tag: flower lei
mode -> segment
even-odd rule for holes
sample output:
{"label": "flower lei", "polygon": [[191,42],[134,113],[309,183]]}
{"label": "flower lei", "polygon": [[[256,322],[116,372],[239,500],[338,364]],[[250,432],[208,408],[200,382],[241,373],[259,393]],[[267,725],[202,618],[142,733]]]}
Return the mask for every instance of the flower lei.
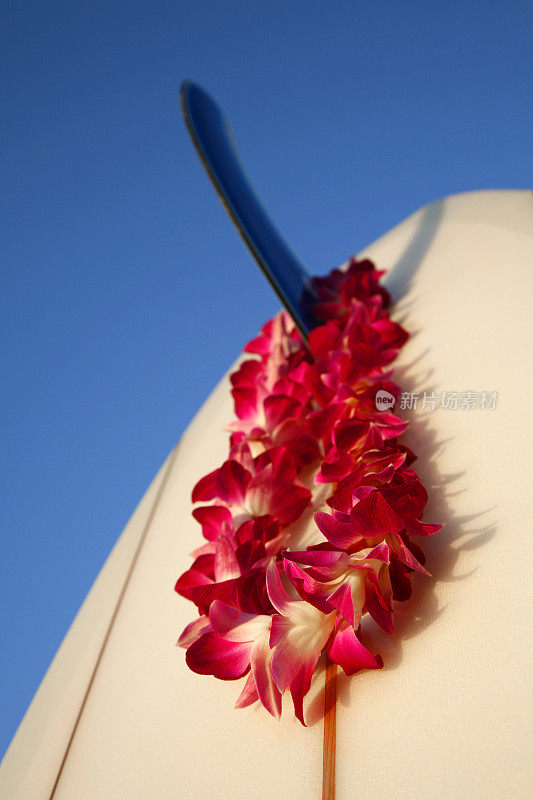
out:
{"label": "flower lei", "polygon": [[383,667],[382,659],[365,646],[360,621],[367,614],[390,635],[394,631],[394,601],[404,601],[411,595],[411,572],[426,573],[422,550],[411,538],[435,533],[443,526],[420,522],[428,495],[412,467],[415,455],[397,440],[408,424],[386,409],[376,409],[376,396],[382,391],[397,399],[400,391],[385,368],[394,360],[409,334],[388,316],[389,297],[372,262],[352,259],[346,271],[336,269],[326,277],[313,279],[318,302],[313,311],[320,324],[310,332],[307,349],[288,313],[281,311],[243,349],[254,357],[243,361],[230,378],[237,420],[230,424],[229,459],[195,485],[192,502],[214,502],[193,509],[207,543],[193,552],[194,564],[177,580],[176,591],[196,604],[200,616],[186,627],[177,643],[187,648],[186,661],[192,671],[230,681],[248,675],[235,707],[246,707],[258,699],[273,716],[280,717],[282,693],[289,687],[297,718],[304,724],[303,701],[322,650],[349,675],[359,670]]}

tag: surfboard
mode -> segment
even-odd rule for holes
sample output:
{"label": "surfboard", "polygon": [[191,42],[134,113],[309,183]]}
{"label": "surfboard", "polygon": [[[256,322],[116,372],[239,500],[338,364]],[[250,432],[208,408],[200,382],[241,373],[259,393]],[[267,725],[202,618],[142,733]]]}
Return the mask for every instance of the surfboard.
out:
{"label": "surfboard", "polygon": [[[418,455],[417,469],[430,495],[426,518],[446,522],[445,532],[427,542],[428,567],[433,577],[416,576],[413,597],[399,611],[396,637],[383,636],[374,643],[386,662],[383,670],[338,678],[337,743],[337,799],[346,800],[392,797],[396,800],[483,800],[511,796],[517,800],[530,796],[531,709],[531,525],[533,506],[529,469],[533,442],[528,410],[533,389],[530,349],[533,338],[533,193],[528,191],[485,191],[450,196],[420,209],[360,253],[388,271],[385,282],[395,301],[392,315],[413,334],[398,359],[395,378],[405,391],[402,411],[412,424],[403,439]],[[313,686],[307,702],[308,728],[304,728],[287,712],[278,723],[260,707],[234,711],[236,684],[191,673],[175,643],[191,616],[192,606],[173,592],[176,577],[190,565],[189,553],[199,544],[199,527],[191,515],[190,491],[197,479],[219,465],[227,453],[225,425],[234,417],[227,375],[215,388],[159,470],[115,546],[60,647],[0,766],[0,797],[12,800],[103,800],[107,798],[294,798],[320,798],[322,770],[322,681]]]}

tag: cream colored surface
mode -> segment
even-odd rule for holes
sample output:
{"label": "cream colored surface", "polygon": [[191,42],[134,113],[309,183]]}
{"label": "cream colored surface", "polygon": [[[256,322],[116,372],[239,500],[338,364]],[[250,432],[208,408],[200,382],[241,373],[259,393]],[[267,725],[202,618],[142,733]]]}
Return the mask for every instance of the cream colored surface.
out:
{"label": "cream colored surface", "polygon": [[112,617],[143,534],[147,531],[152,509],[169,463],[168,458],[155,477],[117,542],[78,613],[45,676],[0,766],[0,797],[5,798],[48,798],[53,788],[100,654]]}
{"label": "cream colored surface", "polygon": [[[408,413],[413,424],[405,438],[419,454],[418,469],[431,494],[426,519],[446,522],[446,532],[427,542],[428,564],[434,579],[416,579],[414,598],[399,609],[396,639],[370,631],[385,661],[385,669],[339,680],[337,800],[489,800],[531,797],[531,626],[531,524],[533,504],[529,473],[532,448],[530,353],[533,339],[533,192],[480,192],[450,197],[420,210],[363,252],[390,271],[387,282],[397,302],[395,314],[413,334],[401,357],[396,379],[409,391],[425,392],[498,391],[496,410],[416,410]],[[320,798],[322,738],[320,680],[312,689],[307,730],[294,720],[289,699],[280,724],[262,709],[232,710],[241,685],[192,674],[185,666],[183,652],[173,646],[179,632],[193,616],[193,606],[173,593],[175,578],[191,563],[188,554],[199,542],[199,527],[190,516],[190,491],[197,478],[219,464],[227,450],[223,428],[233,413],[226,379],[208,399],[157,476],[122,535],[53,662],[0,768],[0,797],[12,800],[57,800],[260,798]]]}

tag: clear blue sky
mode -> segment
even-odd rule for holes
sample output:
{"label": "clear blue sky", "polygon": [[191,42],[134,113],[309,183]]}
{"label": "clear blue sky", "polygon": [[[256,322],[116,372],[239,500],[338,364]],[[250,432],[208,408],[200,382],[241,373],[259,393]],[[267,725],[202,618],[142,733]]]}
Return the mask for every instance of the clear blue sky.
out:
{"label": "clear blue sky", "polygon": [[112,546],[153,475],[200,404],[241,348],[278,306],[229,221],[200,166],[181,119],[178,104],[179,83],[188,76],[205,86],[225,109],[249,173],[275,221],[313,272],[324,273],[424,204],[448,193],[485,188],[531,188],[533,113],[533,5],[529,2],[317,2],[313,0],[125,2],[4,1],[0,11],[1,123],[1,422],[2,426],[0,752],[6,748],[66,630]]}

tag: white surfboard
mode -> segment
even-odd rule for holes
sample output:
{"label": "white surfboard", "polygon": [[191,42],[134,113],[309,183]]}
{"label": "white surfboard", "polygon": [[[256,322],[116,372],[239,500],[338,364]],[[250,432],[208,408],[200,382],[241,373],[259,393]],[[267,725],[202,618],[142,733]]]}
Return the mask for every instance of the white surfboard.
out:
{"label": "white surfboard", "polygon": [[[375,642],[384,659],[385,669],[339,679],[337,723],[337,800],[451,800],[524,799],[531,797],[531,613],[533,495],[530,474],[532,444],[531,422],[533,317],[533,193],[525,191],[486,191],[453,196],[424,207],[363,251],[388,273],[386,283],[397,301],[392,313],[413,335],[398,359],[396,378],[406,392],[418,392],[418,409],[407,412],[412,424],[404,439],[418,454],[417,468],[430,494],[426,518],[447,523],[444,532],[424,543],[433,579],[416,576],[413,599],[398,608],[398,634]],[[194,606],[173,592],[174,581],[190,564],[189,554],[200,543],[200,528],[191,516],[190,492],[197,479],[220,464],[228,450],[224,427],[234,416],[226,377],[206,401],[155,477],[109,557],[57,653],[0,767],[0,797],[6,800],[159,800],[225,798],[312,800],[321,796],[322,737],[320,685],[313,686],[308,703],[309,728],[303,728],[295,719],[288,701],[281,722],[274,721],[263,708],[232,709],[241,684],[192,674],[175,642],[182,628],[194,617]],[[497,395],[495,408],[440,408],[441,397],[456,393]]]}

